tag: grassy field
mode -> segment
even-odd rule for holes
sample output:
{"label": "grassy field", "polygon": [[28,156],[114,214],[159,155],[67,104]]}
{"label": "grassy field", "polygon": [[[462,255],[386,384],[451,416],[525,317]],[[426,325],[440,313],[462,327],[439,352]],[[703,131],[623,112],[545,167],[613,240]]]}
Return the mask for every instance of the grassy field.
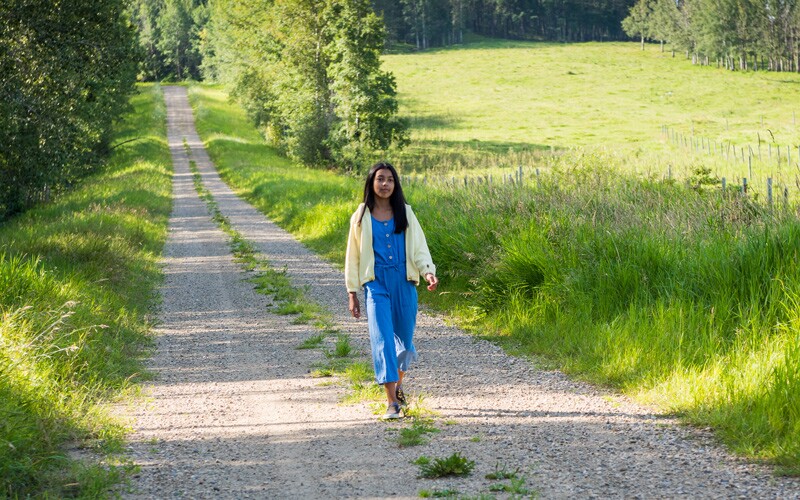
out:
{"label": "grassy field", "polygon": [[[800,75],[791,73],[730,72],[712,67],[695,66],[681,54],[661,53],[658,45],[648,45],[644,52],[633,43],[555,44],[486,40],[456,48],[427,51],[423,53],[384,56],[384,67],[396,75],[402,114],[411,117],[413,145],[398,158],[406,172],[429,173],[433,170],[472,169],[517,165],[538,166],[540,154],[586,147],[629,157],[622,167],[641,174],[665,176],[670,164],[676,177],[687,175],[701,165],[732,182],[738,177],[749,176],[748,162],[728,160],[720,154],[692,153],[692,147],[677,147],[661,130],[662,124],[689,140],[713,141],[712,147],[730,143],[756,151],[761,138],[761,161],[754,161],[754,175],[761,185],[768,174],[793,189],[797,167],[786,167],[786,146],[790,146],[794,166],[800,156]],[[782,146],[783,166],[777,166],[777,146]],[[772,144],[772,159],[767,158]]]}
{"label": "grassy field", "polygon": [[[781,473],[800,473],[800,312],[800,225],[793,211],[771,209],[731,193],[726,197],[710,188],[689,189],[681,182],[631,175],[631,162],[641,162],[637,154],[588,147],[539,158],[549,173],[537,183],[529,179],[524,188],[496,183],[457,188],[429,183],[404,186],[423,224],[443,282],[439,295],[420,294],[423,299],[451,315],[464,327],[506,346],[512,352],[540,357],[570,373],[616,388],[697,424],[714,426],[720,439],[742,455],[779,463]],[[199,119],[198,127],[221,173],[232,186],[308,246],[341,266],[349,216],[361,196],[362,180],[292,165],[264,144],[239,108],[217,87],[194,87],[190,94]],[[493,51],[493,64],[517,64],[516,44],[495,43],[391,58],[421,59],[420,67],[435,67],[434,58],[476,58]],[[674,61],[679,70],[661,72],[661,79],[686,79],[681,70],[707,77],[713,70]],[[489,142],[500,125],[513,123],[500,117],[505,111],[497,108],[494,119],[473,127]],[[466,136],[445,129],[444,122],[428,128],[418,121],[414,134],[449,134],[456,143]],[[719,88],[732,84],[727,79],[780,78],[784,75],[742,75],[718,71]],[[629,45],[607,45],[633,57],[651,58],[670,69],[671,59],[636,53]],[[594,59],[601,46],[590,45],[586,56],[580,44],[564,58]],[[430,102],[423,104],[404,98],[406,109],[438,109]],[[567,46],[523,45],[531,50],[567,51]],[[453,148],[453,143],[421,144],[415,147]],[[449,173],[447,165],[425,165]],[[400,89],[407,93],[407,83],[400,76]],[[452,94],[441,98],[447,103],[457,98]]]}
{"label": "grassy field", "polygon": [[[171,165],[166,139],[164,102],[157,87],[149,86],[132,98],[133,109],[117,129],[113,143],[119,144],[106,166],[63,197],[31,210],[0,226],[0,446],[0,497],[24,498],[30,495],[57,498],[77,496],[92,498],[104,496],[108,486],[121,480],[126,464],[113,457],[124,433],[123,426],[108,415],[104,405],[119,396],[141,378],[143,349],[149,344],[149,315],[155,300],[154,291],[160,280],[158,262],[166,235],[166,225],[171,206]],[[89,449],[105,463],[73,459],[68,450]]]}

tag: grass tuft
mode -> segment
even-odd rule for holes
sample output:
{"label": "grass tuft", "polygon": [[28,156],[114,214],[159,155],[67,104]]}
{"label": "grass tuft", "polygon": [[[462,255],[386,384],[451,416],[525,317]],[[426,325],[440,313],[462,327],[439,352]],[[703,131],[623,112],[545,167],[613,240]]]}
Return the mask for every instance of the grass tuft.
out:
{"label": "grass tuft", "polygon": [[414,418],[410,427],[400,428],[398,436],[395,440],[400,447],[406,447],[422,445],[428,442],[426,435],[441,432],[433,425],[433,421],[429,419],[422,419]]}
{"label": "grass tuft", "polygon": [[420,498],[449,498],[458,497],[460,494],[458,490],[449,488],[440,490],[439,489],[429,490],[420,490],[419,495]]}
{"label": "grass tuft", "polygon": [[532,491],[525,486],[526,482],[525,478],[520,477],[510,478],[510,481],[503,483],[495,483],[489,486],[489,490],[493,492],[504,492],[516,495],[522,495],[526,496],[532,494]]}
{"label": "grass tuft", "polygon": [[314,334],[308,338],[304,340],[301,344],[297,346],[297,349],[313,349],[321,347],[326,337],[325,333],[321,332]]}
{"label": "grass tuft", "polygon": [[428,457],[422,456],[417,459],[413,463],[419,466],[421,477],[430,479],[451,476],[459,476],[461,477],[470,475],[475,465],[475,462],[467,459],[457,452],[447,457],[441,458],[429,459]]}

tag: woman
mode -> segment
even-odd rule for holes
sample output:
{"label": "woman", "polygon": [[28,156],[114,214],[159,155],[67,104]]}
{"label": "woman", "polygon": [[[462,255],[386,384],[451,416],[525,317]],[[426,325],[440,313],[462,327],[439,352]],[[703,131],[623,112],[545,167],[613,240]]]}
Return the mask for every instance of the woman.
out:
{"label": "woman", "polygon": [[437,289],[438,281],[423,231],[410,206],[406,204],[396,170],[389,163],[377,163],[370,169],[365,184],[363,201],[351,218],[345,265],[346,284],[349,297],[349,309],[354,318],[360,318],[361,312],[357,292],[363,286],[365,290],[366,309],[376,381],[385,387],[388,407],[383,419],[398,419],[406,402],[402,387],[404,376],[410,365],[417,357],[413,342],[417,310],[417,288],[421,274],[427,282],[429,292]]}

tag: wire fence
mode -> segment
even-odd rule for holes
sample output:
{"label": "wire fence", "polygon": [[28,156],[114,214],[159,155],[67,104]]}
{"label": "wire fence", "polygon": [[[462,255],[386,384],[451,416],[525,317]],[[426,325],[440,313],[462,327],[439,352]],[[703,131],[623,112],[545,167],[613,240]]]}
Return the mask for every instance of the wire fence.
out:
{"label": "wire fence", "polygon": [[[762,204],[769,208],[781,207],[790,208],[795,201],[789,196],[800,193],[800,189],[790,189],[789,185],[783,182],[776,182],[772,176],[766,176],[756,182],[753,177],[738,177],[731,179],[724,176],[720,178],[710,176],[703,178],[687,176],[681,179],[674,177],[672,167],[668,165],[662,179],[667,182],[682,182],[687,189],[703,189],[710,192],[716,192],[724,197],[739,196],[748,198],[751,203]],[[433,186],[450,189],[472,189],[480,187],[494,187],[540,189],[551,189],[558,186],[558,182],[548,178],[550,171],[546,168],[518,166],[509,168],[504,172],[493,174],[440,175],[421,175],[413,174],[400,177],[403,183],[418,186]]]}

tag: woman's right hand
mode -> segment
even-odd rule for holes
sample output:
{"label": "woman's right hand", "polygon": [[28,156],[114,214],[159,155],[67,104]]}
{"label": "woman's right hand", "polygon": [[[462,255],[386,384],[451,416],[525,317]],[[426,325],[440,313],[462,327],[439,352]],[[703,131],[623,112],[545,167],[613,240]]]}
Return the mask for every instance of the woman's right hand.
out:
{"label": "woman's right hand", "polygon": [[360,318],[360,306],[358,298],[356,292],[349,292],[349,310],[354,318]]}

